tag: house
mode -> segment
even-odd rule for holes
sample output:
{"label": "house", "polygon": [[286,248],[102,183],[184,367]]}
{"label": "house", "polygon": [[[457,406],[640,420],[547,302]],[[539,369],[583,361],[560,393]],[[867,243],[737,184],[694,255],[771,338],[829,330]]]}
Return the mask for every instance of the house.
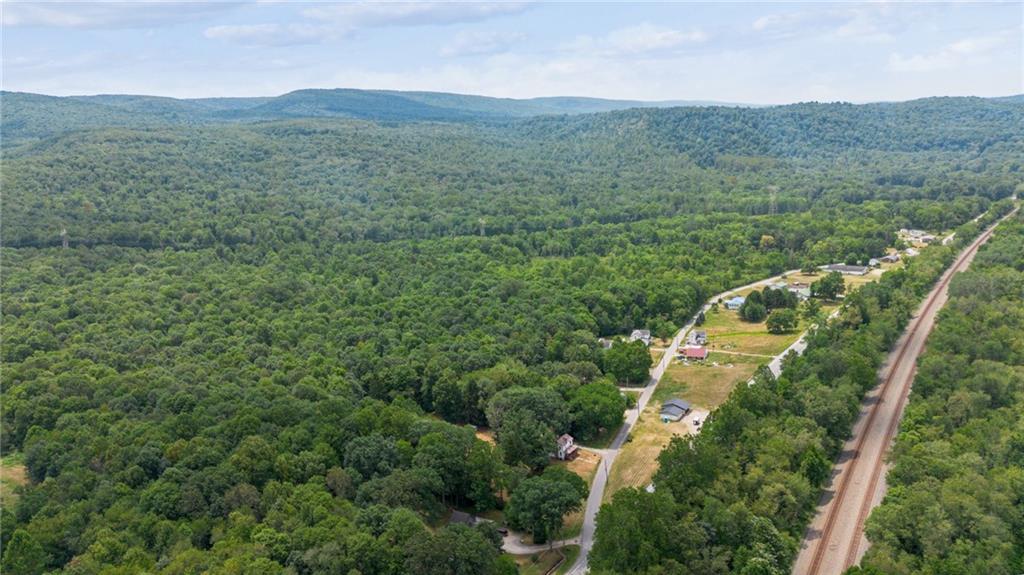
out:
{"label": "house", "polygon": [[638,341],[643,341],[645,345],[650,345],[651,341],[651,332],[648,330],[633,330],[629,338],[630,342]]}
{"label": "house", "polygon": [[449,519],[449,524],[461,524],[469,526],[473,526],[477,524],[478,520],[475,516],[458,510],[454,510]]}
{"label": "house", "polygon": [[663,402],[660,412],[660,418],[663,423],[675,422],[679,421],[687,414],[691,411],[691,405],[687,401],[675,398]]}
{"label": "house", "polygon": [[688,343],[695,345],[706,345],[708,340],[706,330],[696,330],[691,332],[688,337]]}
{"label": "house", "polygon": [[880,260],[876,258],[871,258],[868,263],[869,268],[870,267],[878,267],[880,264]]}
{"label": "house", "polygon": [[900,256],[896,253],[892,254],[889,254],[880,258],[880,261],[884,263],[896,263],[900,261]]}
{"label": "house", "polygon": [[578,453],[578,446],[576,445],[572,436],[568,434],[563,434],[557,439],[556,446],[556,458],[560,460],[571,460],[575,458]]}
{"label": "house", "polygon": [[707,347],[695,345],[688,345],[679,349],[679,353],[687,360],[697,360],[704,361],[708,356],[708,352]]}
{"label": "house", "polygon": [[845,275],[856,275],[861,276],[866,274],[869,270],[868,266],[864,266],[841,264],[830,264],[822,267],[823,270],[830,272],[838,272]]}
{"label": "house", "polygon": [[742,306],[746,299],[742,296],[736,296],[725,302],[725,307],[730,310],[738,310]]}
{"label": "house", "polygon": [[786,290],[788,285],[784,282],[776,282],[778,283],[773,283],[768,285],[767,287],[771,289],[778,290]]}
{"label": "house", "polygon": [[937,237],[923,230],[913,229],[900,229],[897,235],[904,241],[917,245],[926,245],[936,241]]}
{"label": "house", "polygon": [[918,255],[920,253],[917,249],[913,248],[907,248],[904,252],[906,256],[910,257],[914,257]]}
{"label": "house", "polygon": [[597,340],[602,349],[610,349],[613,344],[613,340],[605,338],[600,338]]}
{"label": "house", "polygon": [[796,295],[798,299],[803,300],[809,299],[811,294],[809,284],[801,282],[794,282],[788,285],[787,290]]}

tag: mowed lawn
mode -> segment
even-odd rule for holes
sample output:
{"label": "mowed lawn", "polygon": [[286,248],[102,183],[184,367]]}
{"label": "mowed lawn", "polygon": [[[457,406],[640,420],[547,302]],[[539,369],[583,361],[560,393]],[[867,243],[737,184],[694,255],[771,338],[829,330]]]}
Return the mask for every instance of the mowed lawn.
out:
{"label": "mowed lawn", "polygon": [[759,366],[768,361],[757,357],[719,353],[711,353],[706,362],[685,364],[676,361],[670,365],[653,396],[651,403],[660,406],[666,400],[676,397],[689,401],[694,407],[711,411],[724,402],[737,384],[749,381]]}
{"label": "mowed lawn", "polygon": [[689,433],[689,426],[683,421],[665,424],[659,420],[660,402],[652,399],[643,412],[631,433],[632,440],[623,445],[610,472],[604,495],[606,501],[617,491],[626,487],[644,487],[649,484],[658,467],[657,458],[662,449],[667,446],[672,437]]}
{"label": "mowed lawn", "polygon": [[802,320],[796,329],[784,334],[769,334],[765,322],[755,323],[743,321],[737,312],[721,308],[707,312],[705,324],[700,327],[708,331],[709,351],[722,351],[763,356],[763,363],[767,363],[774,356],[782,352],[798,339],[800,333],[807,328],[806,322]]}

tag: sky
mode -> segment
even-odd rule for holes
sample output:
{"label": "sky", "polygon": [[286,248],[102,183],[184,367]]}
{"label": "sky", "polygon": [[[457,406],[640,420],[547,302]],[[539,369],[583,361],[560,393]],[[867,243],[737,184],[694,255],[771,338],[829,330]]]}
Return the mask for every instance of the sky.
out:
{"label": "sky", "polygon": [[1024,2],[813,2],[501,3],[224,1],[218,2],[25,2],[2,0],[2,89],[60,95],[124,93],[179,97],[272,96],[303,88],[352,88],[441,91],[518,98],[561,95],[647,100],[705,100],[757,104],[777,104],[801,101],[890,101],[932,96],[999,96],[1024,93]]}

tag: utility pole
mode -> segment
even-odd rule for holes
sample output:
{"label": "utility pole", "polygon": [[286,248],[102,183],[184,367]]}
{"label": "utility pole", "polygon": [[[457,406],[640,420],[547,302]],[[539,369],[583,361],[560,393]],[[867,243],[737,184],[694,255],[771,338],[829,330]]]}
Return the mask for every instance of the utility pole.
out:
{"label": "utility pole", "polygon": [[67,232],[66,227],[62,227],[60,234],[62,241],[62,248],[66,250],[69,246],[69,241]]}

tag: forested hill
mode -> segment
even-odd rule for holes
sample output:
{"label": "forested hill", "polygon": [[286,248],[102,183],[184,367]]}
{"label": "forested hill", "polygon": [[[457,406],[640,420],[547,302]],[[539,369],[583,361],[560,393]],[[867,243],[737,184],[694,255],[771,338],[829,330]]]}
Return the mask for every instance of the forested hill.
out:
{"label": "forested hill", "polygon": [[569,118],[535,118],[524,124],[522,129],[535,137],[592,140],[636,140],[686,153],[703,164],[714,163],[719,155],[785,157],[848,153],[855,150],[912,152],[930,150],[965,150],[979,152],[991,146],[1018,145],[1024,140],[1024,107],[1020,100],[969,98],[931,98],[906,102],[858,105],[809,103],[763,108],[701,108],[637,109]]}
{"label": "forested hill", "polygon": [[[31,126],[40,117],[78,130],[7,150],[4,244],[10,246],[60,245],[62,229],[71,245],[112,244],[145,247],[189,247],[245,243],[275,244],[284,233],[319,242],[504,234],[636,221],[654,217],[714,211],[761,215],[770,211],[768,188],[776,190],[775,209],[784,213],[885,197],[921,200],[979,194],[994,198],[1010,194],[1020,174],[1024,106],[979,99],[939,99],[879,105],[807,104],[764,109],[680,108],[527,119],[498,124],[419,122],[380,123],[326,118],[223,124],[173,125],[136,121],[148,104],[125,97],[117,107],[71,99],[49,99],[28,110],[5,106],[4,123]],[[242,110],[236,100],[203,103],[208,113]],[[88,123],[141,126],[84,129]],[[53,106],[66,108],[64,115],[51,114]]]}
{"label": "forested hill", "polygon": [[304,89],[273,97],[175,99],[166,97],[131,95],[110,95],[55,97],[29,93],[3,92],[0,96],[4,110],[2,128],[7,145],[31,141],[73,130],[106,126],[131,127],[330,117],[390,121],[480,122],[552,114],[581,114],[633,108],[683,106],[734,105],[712,102],[667,101],[655,102],[576,97],[546,97],[527,99],[498,98],[448,93],[345,89]]}
{"label": "forested hill", "polygon": [[[185,101],[119,96],[79,99],[3,94],[3,281],[0,306],[0,466],[24,464],[26,481],[0,509],[0,571],[34,573],[510,575],[517,571],[493,525],[446,524],[452,508],[488,515],[541,539],[552,536],[587,493],[584,479],[549,460],[558,435],[598,445],[620,426],[626,405],[618,386],[644,380],[652,357],[642,343],[603,348],[598,339],[648,328],[655,337],[671,337],[712,294],[793,268],[869,260],[896,244],[899,227],[951,231],[1024,189],[1020,106],[977,99],[950,99],[870,106],[810,104],[767,109],[685,108],[489,121],[382,121],[318,116],[325,104],[307,93],[282,99]],[[656,552],[703,573],[783,573],[782,560],[758,569],[765,550],[784,560],[802,510],[815,500],[788,441],[813,429],[819,462],[857,406],[843,382],[839,394],[819,393],[820,386],[776,388],[788,397],[763,403],[764,412],[807,404],[829,430],[828,438],[805,418],[766,418],[744,438],[771,440],[770,450],[731,449],[733,466],[702,493],[762,501],[728,515],[711,506],[699,522],[683,507],[701,493],[676,480],[654,497],[680,496],[637,522],[673,545],[635,547],[656,573],[667,573]],[[941,266],[929,247],[913,275],[900,274],[844,318],[855,340],[822,334],[821,346],[836,347],[797,381],[841,379],[859,355],[898,333],[890,319],[912,308],[898,281],[924,285]],[[752,458],[789,466],[760,499],[757,480],[736,485]],[[405,96],[404,110],[444,110],[436,95]],[[693,460],[679,450],[661,469],[686,473]],[[456,108],[456,115],[488,111],[480,102]],[[628,557],[609,572],[645,568]],[[703,531],[720,533],[707,555]],[[735,539],[719,525],[741,525]]]}

